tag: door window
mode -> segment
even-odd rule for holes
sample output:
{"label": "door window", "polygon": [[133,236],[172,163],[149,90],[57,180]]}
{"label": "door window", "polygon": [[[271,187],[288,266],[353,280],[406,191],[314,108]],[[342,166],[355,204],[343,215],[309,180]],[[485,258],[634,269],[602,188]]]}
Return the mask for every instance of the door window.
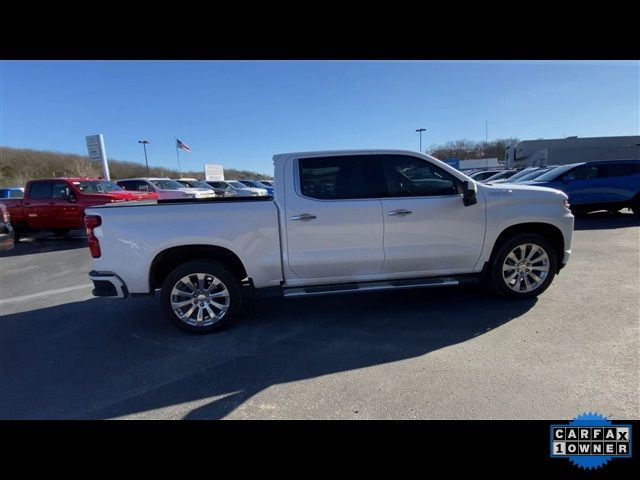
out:
{"label": "door window", "polygon": [[336,199],[352,199],[379,198],[375,178],[375,166],[371,157],[363,155],[357,156],[341,156],[299,159],[300,184],[302,195],[310,198],[331,200]]}
{"label": "door window", "polygon": [[53,182],[37,182],[31,184],[29,196],[32,199],[48,199],[52,198],[52,192]]}
{"label": "door window", "polygon": [[621,163],[619,164],[605,164],[600,166],[601,176],[606,177],[614,177],[634,175],[640,173],[640,163],[636,164],[628,163]]}
{"label": "door window", "polygon": [[463,192],[461,182],[452,175],[435,165],[422,159],[406,155],[381,155],[376,157],[380,159],[384,177],[384,187],[389,197],[430,196],[456,195]]}
{"label": "door window", "polygon": [[149,189],[148,185],[145,182],[137,180],[133,180],[131,181],[124,181],[118,182],[118,185],[124,189],[130,191],[148,191]]}
{"label": "door window", "polygon": [[597,178],[599,174],[598,167],[585,165],[578,167],[570,172],[564,176],[563,180],[588,180]]}
{"label": "door window", "polygon": [[52,198],[57,199],[67,199],[68,197],[68,185],[64,182],[57,182],[52,185],[54,186],[53,187]]}

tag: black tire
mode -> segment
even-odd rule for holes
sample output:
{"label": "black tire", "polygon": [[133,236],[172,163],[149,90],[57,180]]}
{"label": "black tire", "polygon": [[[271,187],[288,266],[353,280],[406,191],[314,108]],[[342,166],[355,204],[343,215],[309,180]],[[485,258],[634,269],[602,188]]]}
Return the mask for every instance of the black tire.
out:
{"label": "black tire", "polygon": [[[521,299],[525,299],[535,297],[545,291],[551,283],[557,272],[557,252],[551,243],[544,237],[540,235],[531,233],[523,233],[521,234],[516,234],[504,240],[497,248],[492,257],[489,269],[489,279],[492,289],[497,293],[508,298]],[[547,253],[548,261],[548,272],[540,285],[532,291],[526,292],[520,292],[513,289],[508,286],[506,281],[503,277],[503,266],[508,255],[517,247],[526,244],[531,244],[539,246]],[[511,270],[506,274],[511,275]],[[527,280],[532,277],[527,276]],[[536,264],[535,259],[532,263]],[[514,268],[513,272],[517,272]]]}
{"label": "black tire", "polygon": [[[164,313],[172,324],[184,331],[195,334],[206,334],[222,330],[236,319],[240,310],[242,299],[240,280],[221,263],[205,259],[197,259],[183,263],[171,272],[165,279],[161,288],[161,302]],[[220,319],[204,318],[201,325],[191,324],[179,317],[173,310],[171,303],[171,292],[180,280],[189,275],[203,273],[219,280],[228,291],[228,308]],[[209,320],[213,320],[212,324],[206,324]],[[210,314],[202,313],[205,317]],[[183,314],[188,313],[180,309]]]}
{"label": "black tire", "polygon": [[20,224],[13,225],[15,242],[17,242],[23,237],[26,235],[27,231],[26,227],[22,223],[18,223]]}
{"label": "black tire", "polygon": [[636,216],[640,217],[640,194],[639,194],[632,200],[631,209]]}
{"label": "black tire", "polygon": [[69,234],[70,230],[71,229],[55,229],[51,232],[57,237],[65,237]]}

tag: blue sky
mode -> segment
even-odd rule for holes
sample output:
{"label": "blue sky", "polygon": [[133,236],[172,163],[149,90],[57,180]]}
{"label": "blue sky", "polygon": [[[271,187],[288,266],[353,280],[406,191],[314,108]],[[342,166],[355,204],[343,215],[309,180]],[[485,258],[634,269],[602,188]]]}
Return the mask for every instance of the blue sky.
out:
{"label": "blue sky", "polygon": [[144,162],[143,150],[136,140],[148,139],[149,164],[176,168],[175,136],[192,147],[192,153],[181,152],[182,169],[199,170],[204,163],[219,163],[227,167],[251,169],[262,173],[272,173],[271,155],[291,151],[364,148],[419,149],[416,128],[424,127],[423,148],[461,138],[484,140],[486,119],[489,139],[515,136],[521,139],[640,134],[640,62],[546,62],[310,61],[198,62],[176,61],[66,61],[62,62],[4,61],[0,63],[0,145],[86,154],[85,135],[104,133],[108,158]]}

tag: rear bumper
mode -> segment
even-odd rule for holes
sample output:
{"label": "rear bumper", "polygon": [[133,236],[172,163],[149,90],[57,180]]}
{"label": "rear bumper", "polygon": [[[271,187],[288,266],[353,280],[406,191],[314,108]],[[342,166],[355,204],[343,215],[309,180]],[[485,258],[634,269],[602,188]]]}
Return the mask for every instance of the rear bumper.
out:
{"label": "rear bumper", "polygon": [[0,234],[0,252],[8,251],[14,249],[15,239],[15,234],[13,228],[9,225],[5,225],[4,232]]}
{"label": "rear bumper", "polygon": [[92,290],[92,294],[97,297],[125,298],[129,295],[127,287],[123,280],[115,274],[108,272],[98,272],[94,270],[89,273],[89,277],[92,281],[94,285],[94,289]]}

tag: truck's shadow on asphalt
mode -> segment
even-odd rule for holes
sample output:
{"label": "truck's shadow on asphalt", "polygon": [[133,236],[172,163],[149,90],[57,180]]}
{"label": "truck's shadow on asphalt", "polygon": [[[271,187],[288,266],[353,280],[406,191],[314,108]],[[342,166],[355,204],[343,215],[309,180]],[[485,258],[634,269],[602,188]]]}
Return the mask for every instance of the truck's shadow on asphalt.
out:
{"label": "truck's shadow on asphalt", "polygon": [[67,250],[79,248],[88,248],[87,238],[83,231],[77,230],[71,232],[69,236],[63,237],[58,237],[48,232],[40,232],[24,236],[17,242],[12,250],[0,253],[0,257],[12,257],[47,252]]}
{"label": "truck's shadow on asphalt", "polygon": [[[475,288],[449,288],[288,300],[272,299],[253,302],[237,324],[226,331],[206,336],[184,334],[168,324],[161,314],[157,299],[141,298],[126,301],[95,299],[5,316],[1,321],[0,349],[2,353],[0,418],[111,418],[146,412],[153,419],[153,410],[195,401],[186,417],[183,406],[176,418],[219,419],[237,409],[240,415],[244,403],[257,393],[274,385],[314,378],[421,356],[438,349],[466,341],[496,328],[528,311],[536,301],[508,301],[486,294]],[[252,405],[252,410],[264,408],[265,416],[278,405]],[[284,414],[296,417],[296,411],[290,410]]]}
{"label": "truck's shadow on asphalt", "polygon": [[593,230],[612,229],[636,227],[640,226],[640,218],[624,209],[623,213],[595,212],[588,214],[579,214],[575,216],[574,230]]}
{"label": "truck's shadow on asphalt", "polygon": [[[138,298],[125,301],[95,299],[6,315],[0,318],[0,418],[110,418],[144,413],[153,419],[155,409],[166,409],[162,417],[171,416],[171,407],[190,402],[187,419],[221,418],[235,410],[241,417],[243,405],[250,405],[251,411],[262,410],[265,416],[281,414],[278,405],[252,405],[251,396],[272,386],[418,357],[439,349],[472,339],[523,315],[536,301],[507,301],[483,293],[477,288],[448,288],[287,300],[263,300],[251,302],[239,322],[224,332],[207,336],[194,336],[183,333],[168,324],[161,313],[157,298]],[[607,229],[638,227],[640,221],[630,213],[596,213],[576,218],[576,230]],[[86,238],[79,236],[69,239],[43,237],[15,248],[13,255],[86,247]],[[185,407],[175,409],[175,418],[184,418]],[[284,415],[298,417],[288,398],[289,410]],[[314,406],[304,405],[305,411]]]}

